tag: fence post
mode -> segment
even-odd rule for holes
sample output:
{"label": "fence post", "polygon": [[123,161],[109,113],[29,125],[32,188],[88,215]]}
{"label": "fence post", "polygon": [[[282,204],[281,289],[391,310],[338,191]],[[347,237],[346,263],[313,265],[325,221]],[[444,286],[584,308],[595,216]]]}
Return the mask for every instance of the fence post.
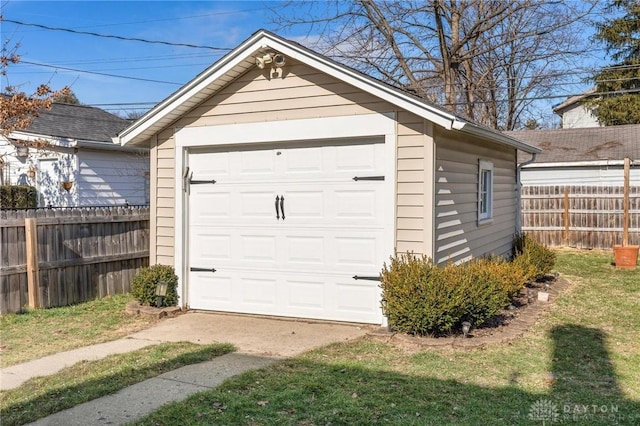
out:
{"label": "fence post", "polygon": [[27,218],[25,221],[25,233],[26,241],[27,273],[28,294],[29,308],[40,308],[39,291],[39,274],[38,255],[37,232],[37,222],[35,218]]}
{"label": "fence post", "polygon": [[569,229],[570,225],[569,208],[569,189],[566,185],[564,188],[564,199],[563,203],[564,207],[564,245],[569,247]]}
{"label": "fence post", "polygon": [[623,206],[623,246],[629,245],[629,204],[629,195],[630,173],[630,158],[626,157],[624,160],[624,173]]}

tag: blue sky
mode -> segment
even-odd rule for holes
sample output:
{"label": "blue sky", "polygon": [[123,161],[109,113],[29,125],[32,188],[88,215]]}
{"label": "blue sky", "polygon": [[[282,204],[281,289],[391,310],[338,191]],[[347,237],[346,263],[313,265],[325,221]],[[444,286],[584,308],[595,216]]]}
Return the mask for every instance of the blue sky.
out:
{"label": "blue sky", "polygon": [[[173,46],[106,38],[41,28],[27,24],[35,24],[125,37],[228,48],[234,48],[258,29],[278,30],[271,20],[271,8],[276,8],[281,13],[287,14],[283,1],[52,1],[0,0],[5,21],[0,24],[0,36],[14,44],[18,43],[22,62],[9,67],[8,75],[0,80],[3,86],[7,84],[17,86],[26,93],[31,93],[39,83],[49,82],[52,88],[71,87],[81,103],[99,106],[109,111],[125,115],[136,110],[143,112],[172,93],[220,58],[227,51]],[[583,91],[591,86],[583,80],[586,74],[574,74],[571,83],[557,88],[557,97],[539,102],[541,115],[557,121],[551,110],[552,105],[563,102],[563,96]],[[580,63],[573,64],[573,69],[603,64],[602,49],[597,49],[592,52],[585,52]],[[280,35],[305,43],[304,27],[295,31],[277,30]],[[12,23],[5,20],[19,21],[23,24]],[[144,102],[144,105],[124,105]],[[68,68],[92,72],[72,71]]]}
{"label": "blue sky", "polygon": [[[130,111],[139,106],[116,106],[104,104],[147,102],[159,102],[217,60],[225,51],[161,45],[134,41],[119,40],[45,29],[3,21],[0,31],[3,40],[9,39],[12,44],[19,44],[20,64],[10,66],[8,76],[1,84],[22,85],[21,90],[30,94],[39,83],[49,82],[54,89],[69,85],[82,103],[99,106],[112,111]],[[260,28],[276,29],[270,21],[269,7],[283,7],[281,2],[229,1],[34,1],[1,0],[3,18],[27,23],[136,38],[228,48],[233,48]],[[62,67],[143,79],[159,80],[166,83],[144,81],[66,70]],[[280,31],[283,36],[292,37],[297,35]]]}

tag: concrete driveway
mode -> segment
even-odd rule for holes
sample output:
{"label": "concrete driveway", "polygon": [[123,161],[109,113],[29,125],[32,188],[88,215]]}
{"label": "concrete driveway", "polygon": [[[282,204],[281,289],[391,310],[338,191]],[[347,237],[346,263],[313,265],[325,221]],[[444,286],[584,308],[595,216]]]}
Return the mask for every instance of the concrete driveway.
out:
{"label": "concrete driveway", "polygon": [[182,315],[164,320],[149,329],[133,334],[129,338],[154,341],[173,342],[187,341],[199,344],[220,343],[230,343],[236,346],[239,353],[275,358],[291,357],[312,349],[336,342],[351,340],[363,336],[375,326],[365,325],[308,321],[293,319],[281,319],[228,314],[196,312],[189,312]]}

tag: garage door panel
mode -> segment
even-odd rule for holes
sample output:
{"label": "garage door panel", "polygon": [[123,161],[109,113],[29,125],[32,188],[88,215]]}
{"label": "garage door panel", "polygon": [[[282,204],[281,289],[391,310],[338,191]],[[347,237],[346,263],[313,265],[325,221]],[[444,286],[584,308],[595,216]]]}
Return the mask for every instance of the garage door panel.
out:
{"label": "garage door panel", "polygon": [[207,272],[192,272],[189,273],[189,282],[190,286],[189,291],[190,300],[197,303],[192,303],[191,307],[195,309],[206,309],[215,307],[216,310],[225,310],[232,309],[236,303],[233,296],[234,290],[233,286],[234,278],[232,274],[219,271],[215,273]]}
{"label": "garage door panel", "polygon": [[318,316],[325,308],[325,298],[326,286],[324,281],[318,279],[304,278],[285,279],[285,304],[290,309],[292,314],[297,315],[302,315],[307,314],[311,311],[315,311]]}
{"label": "garage door panel", "polygon": [[334,304],[335,315],[346,319],[357,320],[357,318],[362,318],[377,319],[379,316],[379,309],[380,291],[376,282],[370,281],[361,281],[342,279],[335,282],[335,291],[338,297],[334,298]]}
{"label": "garage door panel", "polygon": [[325,240],[324,236],[307,236],[285,235],[286,244],[285,242],[286,252],[285,259],[288,264],[300,264],[306,268],[313,264],[316,267],[324,265],[326,261],[324,256],[326,252],[325,247]]}
{"label": "garage door panel", "polygon": [[234,217],[241,221],[246,220],[253,221],[256,219],[265,219],[269,221],[275,219],[275,204],[274,204],[276,196],[274,192],[269,190],[270,191],[241,191],[239,194],[239,203],[240,209]]}
{"label": "garage door panel", "polygon": [[206,229],[201,231],[193,230],[193,236],[192,240],[198,244],[191,244],[190,251],[193,265],[199,265],[206,268],[208,265],[217,264],[221,261],[227,261],[231,259],[232,251],[232,237],[227,233],[211,233],[211,230]]}
{"label": "garage door panel", "polygon": [[254,233],[244,233],[239,236],[239,243],[240,247],[239,254],[241,262],[259,263],[263,262],[275,267],[277,260],[277,240],[275,235],[261,235]]}
{"label": "garage door panel", "polygon": [[234,156],[234,159],[237,163],[237,167],[233,168],[234,172],[234,177],[239,174],[239,175],[249,179],[254,175],[273,175],[276,171],[276,160],[271,150],[256,150],[254,151],[241,151]]}
{"label": "garage door panel", "polygon": [[209,223],[213,220],[229,219],[231,212],[232,194],[229,192],[209,190],[197,190],[190,199],[190,211],[195,214],[191,216],[192,224]]}
{"label": "garage door panel", "polygon": [[238,296],[240,300],[240,305],[244,307],[245,312],[255,311],[256,309],[261,313],[268,313],[277,311],[277,287],[278,285],[276,276],[268,277],[261,273],[249,272],[247,275],[240,278],[239,283]]}
{"label": "garage door panel", "polygon": [[378,265],[379,253],[379,248],[374,235],[369,237],[339,237],[335,239],[336,269],[346,270],[352,270],[356,273],[362,274],[376,268],[381,267]]}

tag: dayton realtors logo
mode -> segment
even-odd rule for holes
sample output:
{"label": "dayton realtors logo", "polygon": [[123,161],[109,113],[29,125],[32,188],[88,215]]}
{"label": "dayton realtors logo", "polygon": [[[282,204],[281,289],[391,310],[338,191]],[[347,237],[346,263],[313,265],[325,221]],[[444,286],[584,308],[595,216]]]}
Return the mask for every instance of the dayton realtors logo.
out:
{"label": "dayton realtors logo", "polygon": [[558,421],[560,417],[560,413],[557,405],[549,400],[542,399],[537,401],[531,406],[529,411],[528,418],[534,421],[541,421],[543,425],[549,423]]}
{"label": "dayton realtors logo", "polygon": [[579,404],[571,403],[557,404],[550,400],[544,399],[540,399],[531,405],[528,415],[529,420],[540,422],[544,425],[558,422],[562,423],[567,422],[583,422],[594,421],[597,419],[615,422],[623,418],[619,413],[619,409],[617,405]]}

